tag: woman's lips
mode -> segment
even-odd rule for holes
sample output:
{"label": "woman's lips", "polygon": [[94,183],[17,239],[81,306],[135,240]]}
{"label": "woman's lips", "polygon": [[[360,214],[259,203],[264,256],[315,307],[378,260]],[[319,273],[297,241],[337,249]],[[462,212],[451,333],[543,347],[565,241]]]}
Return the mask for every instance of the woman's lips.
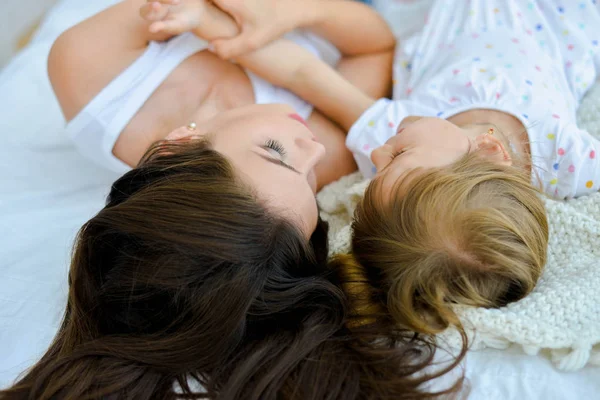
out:
{"label": "woman's lips", "polygon": [[289,114],[288,116],[293,119],[301,123],[308,128],[308,126],[305,120],[299,115],[295,113],[293,114]]}
{"label": "woman's lips", "polygon": [[[299,122],[304,125],[304,126],[310,130],[310,129],[305,119],[303,118],[299,115],[295,113],[287,115],[292,119]],[[311,139],[314,141],[318,142],[318,140],[314,134],[313,135],[311,130]]]}

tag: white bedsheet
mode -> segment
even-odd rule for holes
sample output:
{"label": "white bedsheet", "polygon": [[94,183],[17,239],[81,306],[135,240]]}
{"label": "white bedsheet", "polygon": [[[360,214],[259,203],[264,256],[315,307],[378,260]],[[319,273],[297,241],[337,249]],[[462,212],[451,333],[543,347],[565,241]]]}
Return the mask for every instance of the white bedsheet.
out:
{"label": "white bedsheet", "polygon": [[[66,28],[114,2],[114,0],[63,0],[49,15],[31,45],[0,73],[0,130],[3,139],[0,148],[0,328],[0,388],[9,385],[22,370],[30,366],[44,351],[51,341],[60,322],[65,305],[67,289],[67,273],[72,242],[77,229],[102,206],[112,181],[117,178],[112,172],[98,168],[79,155],[64,134],[64,121],[50,87],[46,72],[46,60],[52,41]],[[470,399],[482,400],[559,399],[575,400],[600,398],[600,369],[589,367],[575,373],[558,372],[544,356],[527,356],[517,349],[472,352],[468,356],[465,368],[471,389]],[[408,21],[414,6],[405,13],[396,9],[396,14]]]}

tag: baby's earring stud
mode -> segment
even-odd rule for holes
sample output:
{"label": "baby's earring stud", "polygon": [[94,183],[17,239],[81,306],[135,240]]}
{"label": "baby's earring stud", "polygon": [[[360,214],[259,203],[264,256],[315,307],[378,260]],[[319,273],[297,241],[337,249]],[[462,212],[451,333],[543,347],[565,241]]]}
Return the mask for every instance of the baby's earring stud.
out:
{"label": "baby's earring stud", "polygon": [[197,124],[194,122],[190,122],[192,123],[188,124],[187,129],[190,131],[195,131],[197,127]]}
{"label": "baby's earring stud", "polygon": [[489,128],[487,132],[488,135],[494,135],[494,128]]}

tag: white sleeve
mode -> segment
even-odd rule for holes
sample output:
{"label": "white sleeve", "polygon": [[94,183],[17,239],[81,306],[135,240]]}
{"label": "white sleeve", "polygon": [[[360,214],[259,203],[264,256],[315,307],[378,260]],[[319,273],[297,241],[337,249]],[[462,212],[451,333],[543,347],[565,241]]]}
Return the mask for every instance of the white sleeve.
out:
{"label": "white sleeve", "polygon": [[431,113],[424,107],[407,100],[398,100],[380,99],[367,110],[361,116],[350,129],[346,139],[346,145],[353,154],[356,162],[361,173],[367,178],[372,178],[376,172],[375,168],[370,158],[371,152],[378,147],[384,144],[390,138],[396,134],[397,127],[404,118],[411,115],[427,115]]}
{"label": "white sleeve", "polygon": [[208,45],[190,32],[176,37],[166,42],[151,42],[144,53],[110,83],[76,115],[74,119],[67,124],[66,130],[79,152],[99,165],[119,173],[124,173],[132,168],[113,155],[113,148],[119,136],[143,105],[176,67],[187,58],[193,54],[205,48]]}
{"label": "white sleeve", "polygon": [[551,149],[553,155],[549,158],[551,162],[545,163],[543,169],[537,171],[545,192],[556,199],[568,199],[596,192],[600,189],[600,141],[592,136],[586,131],[578,128],[575,123],[567,123],[559,130]]}

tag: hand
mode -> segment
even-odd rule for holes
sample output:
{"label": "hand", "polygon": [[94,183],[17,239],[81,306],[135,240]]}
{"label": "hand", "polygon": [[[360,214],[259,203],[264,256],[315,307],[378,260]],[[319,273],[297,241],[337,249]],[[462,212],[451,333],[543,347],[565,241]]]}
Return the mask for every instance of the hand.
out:
{"label": "hand", "polygon": [[171,35],[178,35],[195,29],[199,27],[206,9],[206,4],[205,0],[149,0],[146,4],[140,8],[140,13],[141,17],[150,23],[149,30],[152,33],[165,33]]}
{"label": "hand", "polygon": [[297,0],[212,0],[220,9],[232,16],[241,30],[240,34],[233,38],[216,40],[211,43],[216,54],[223,59],[230,60],[258,49],[298,27],[304,13],[301,1]]}

